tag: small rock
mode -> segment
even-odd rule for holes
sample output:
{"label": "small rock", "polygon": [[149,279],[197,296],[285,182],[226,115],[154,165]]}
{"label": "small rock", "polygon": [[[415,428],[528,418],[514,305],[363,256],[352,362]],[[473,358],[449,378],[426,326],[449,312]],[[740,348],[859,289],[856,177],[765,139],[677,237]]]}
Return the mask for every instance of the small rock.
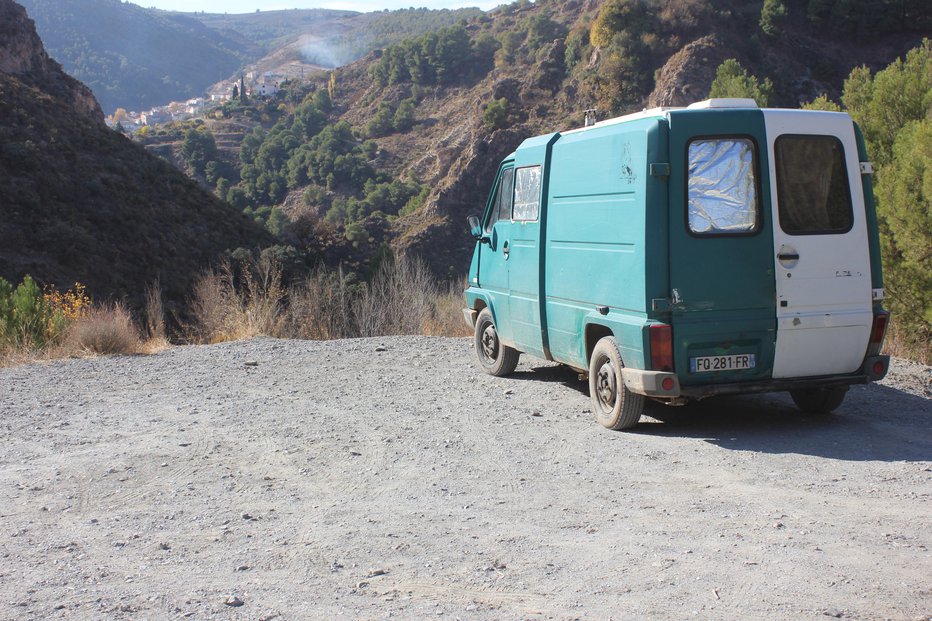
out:
{"label": "small rock", "polygon": [[252,515],[248,513],[244,513],[240,516],[245,520],[252,520],[254,519]]}
{"label": "small rock", "polygon": [[244,363],[244,366],[251,367],[256,367],[259,365],[258,361],[248,361]]}
{"label": "small rock", "polygon": [[382,345],[380,345],[375,347],[375,351],[378,352],[384,352],[388,350],[388,348]]}
{"label": "small rock", "polygon": [[231,607],[240,607],[244,605],[244,601],[239,597],[234,595],[229,597],[225,600],[224,604]]}
{"label": "small rock", "polygon": [[534,411],[536,412],[532,412],[532,416],[535,417],[541,417],[543,416],[541,412],[540,412]]}
{"label": "small rock", "polygon": [[372,577],[385,575],[389,572],[387,569],[378,568],[374,569],[370,569],[366,577]]}
{"label": "small rock", "polygon": [[236,566],[236,571],[245,571],[250,569],[250,567],[249,566],[244,564],[237,567]]}
{"label": "small rock", "polygon": [[161,542],[158,547],[162,550],[170,550],[170,544],[166,542]]}
{"label": "small rock", "polygon": [[361,589],[366,587],[370,584],[369,583],[368,581],[361,581],[357,583],[355,588],[357,589]]}
{"label": "small rock", "polygon": [[828,609],[823,611],[822,615],[836,618],[840,618],[844,615],[842,612],[836,609]]}
{"label": "small rock", "polygon": [[511,389],[507,389],[503,391],[503,394],[507,396],[508,395],[514,394],[514,391]]}

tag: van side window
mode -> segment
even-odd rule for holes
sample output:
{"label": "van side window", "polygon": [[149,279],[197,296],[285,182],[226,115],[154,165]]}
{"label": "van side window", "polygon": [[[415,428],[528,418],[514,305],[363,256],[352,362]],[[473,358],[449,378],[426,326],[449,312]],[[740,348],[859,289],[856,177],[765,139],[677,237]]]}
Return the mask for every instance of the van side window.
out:
{"label": "van side window", "polygon": [[774,145],[780,227],[787,233],[794,235],[844,233],[853,227],[852,207],[843,147],[840,141],[833,136],[797,135],[783,135],[777,138]]}
{"label": "van side window", "polygon": [[499,220],[511,220],[513,190],[514,168],[508,168],[502,172],[499,183],[494,204],[492,208],[491,213],[485,228],[485,233],[491,233],[494,224]]}
{"label": "van side window", "polygon": [[538,219],[541,181],[541,165],[517,169],[515,184],[515,195],[513,220],[533,221]]}
{"label": "van side window", "polygon": [[759,228],[759,211],[756,172],[757,168],[754,142],[749,139],[737,138],[706,138],[690,141],[688,148],[688,224],[690,233],[700,235],[753,234]]}

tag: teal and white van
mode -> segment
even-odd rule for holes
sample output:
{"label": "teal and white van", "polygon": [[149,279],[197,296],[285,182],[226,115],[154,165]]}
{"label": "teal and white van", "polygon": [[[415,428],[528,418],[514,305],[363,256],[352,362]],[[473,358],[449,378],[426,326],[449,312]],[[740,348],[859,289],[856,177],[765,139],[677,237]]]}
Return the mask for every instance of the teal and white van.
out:
{"label": "teal and white van", "polygon": [[526,139],[501,165],[482,218],[470,217],[471,233],[477,240],[468,276],[465,317],[475,331],[475,345],[481,368],[496,376],[513,372],[520,352],[564,364],[588,376],[595,415],[604,426],[620,430],[637,424],[647,397],[674,404],[715,395],[787,390],[804,412],[829,412],[841,404],[849,385],[882,379],[890,359],[880,354],[889,314],[882,309],[883,291],[878,234],[870,179],[871,169],[858,128],[846,113],[758,108],[751,99],[713,99],[681,108],[659,108],[600,122],[584,128]]}

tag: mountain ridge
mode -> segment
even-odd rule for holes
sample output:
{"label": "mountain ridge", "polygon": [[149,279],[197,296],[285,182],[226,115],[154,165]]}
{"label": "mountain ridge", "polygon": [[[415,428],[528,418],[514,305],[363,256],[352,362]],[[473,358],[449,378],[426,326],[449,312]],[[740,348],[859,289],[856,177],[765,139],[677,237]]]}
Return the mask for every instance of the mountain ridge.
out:
{"label": "mountain ridge", "polygon": [[46,285],[67,288],[80,280],[94,296],[123,298],[138,303],[147,287],[159,280],[169,302],[182,302],[198,272],[237,247],[269,246],[271,237],[224,203],[204,191],[168,163],[147,153],[143,148],[106,127],[99,107],[88,89],[65,74],[57,63],[48,57],[24,9],[11,0],[0,0],[0,181],[0,276],[16,283],[27,273]]}

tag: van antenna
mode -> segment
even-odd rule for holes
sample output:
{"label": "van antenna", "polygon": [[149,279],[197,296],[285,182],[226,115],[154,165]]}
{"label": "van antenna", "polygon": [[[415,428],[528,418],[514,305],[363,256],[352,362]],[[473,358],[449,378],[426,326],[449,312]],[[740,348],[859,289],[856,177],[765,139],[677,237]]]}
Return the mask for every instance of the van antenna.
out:
{"label": "van antenna", "polygon": [[585,115],[584,127],[586,127],[596,124],[598,108],[589,108],[584,111]]}

